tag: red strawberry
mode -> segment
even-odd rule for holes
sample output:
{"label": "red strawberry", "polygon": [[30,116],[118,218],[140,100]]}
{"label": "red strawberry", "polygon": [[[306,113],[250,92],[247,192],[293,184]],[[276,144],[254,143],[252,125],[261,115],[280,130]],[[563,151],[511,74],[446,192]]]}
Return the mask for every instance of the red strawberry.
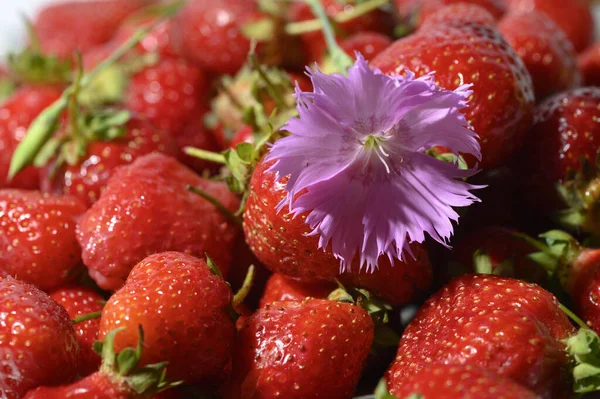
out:
{"label": "red strawberry", "polygon": [[427,14],[420,13],[420,25],[421,29],[426,29],[428,25],[434,27],[440,24],[449,22],[456,23],[459,21],[474,23],[482,25],[496,26],[497,19],[486,9],[477,5],[464,2],[460,2],[454,4],[448,5],[435,12]]}
{"label": "red strawberry", "polygon": [[34,27],[42,52],[65,58],[69,57],[77,50],[84,52],[95,46],[109,41],[112,37],[124,18],[144,5],[149,4],[150,0],[93,0],[84,2],[76,1],[67,1],[49,5],[40,10],[34,21]]}
{"label": "red strawberry", "polygon": [[578,60],[578,65],[583,77],[583,83],[587,86],[600,86],[600,43],[594,43],[579,55]]}
{"label": "red strawberry", "polygon": [[0,267],[6,274],[35,285],[46,291],[53,290],[68,283],[77,277],[81,264],[81,250],[76,238],[76,222],[85,210],[85,206],[74,197],[54,197],[34,191],[12,190],[0,190],[0,224],[3,232],[0,236]]}
{"label": "red strawberry", "polygon": [[9,187],[13,188],[34,189],[39,188],[39,178],[38,171],[32,167],[26,168],[14,177],[10,182],[6,182],[11,158],[15,149],[25,135],[30,124],[38,115],[42,111],[60,97],[62,91],[55,88],[26,86],[18,90],[0,105],[0,188]]}
{"label": "red strawberry", "polygon": [[196,63],[202,68],[213,72],[227,74],[235,74],[245,62],[250,48],[250,40],[241,33],[241,26],[253,18],[256,11],[256,2],[242,0],[192,0],[187,3],[178,14],[174,23],[174,33],[176,40],[180,40],[181,49],[186,58]]}
{"label": "red strawberry", "polygon": [[436,70],[436,83],[447,89],[453,89],[463,84],[473,83],[476,88],[466,110],[467,118],[480,137],[483,157],[482,166],[488,168],[500,165],[517,151],[531,122],[531,116],[534,103],[534,97],[531,79],[522,62],[497,31],[493,27],[457,19],[438,24],[428,24],[414,34],[397,41],[380,54],[371,62],[372,66],[389,75],[397,75],[408,69],[421,76]]}
{"label": "red strawberry", "polygon": [[561,27],[577,51],[581,51],[587,47],[593,40],[594,28],[594,23],[589,2],[586,0],[506,0],[510,11],[522,10],[523,11],[530,11],[534,10],[544,13],[553,20],[557,25]]}
{"label": "red strawberry", "polygon": [[503,0],[421,0],[419,15],[420,24],[421,23],[426,20],[433,14],[437,12],[444,7],[457,5],[461,4],[465,5],[470,4],[481,7],[490,13],[495,20],[499,20],[504,14],[506,10],[506,7]]}
{"label": "red strawberry", "polygon": [[340,47],[348,54],[354,58],[356,51],[363,55],[365,59],[369,61],[385,49],[391,45],[392,41],[389,37],[378,32],[360,31],[340,41]]}
{"label": "red strawberry", "polygon": [[508,42],[522,59],[532,78],[536,96],[538,100],[557,92],[579,86],[581,79],[576,63],[577,54],[571,43],[560,27],[555,24],[550,18],[539,12],[534,11],[530,12],[516,12],[510,13],[499,23],[498,28]]}
{"label": "red strawberry", "polygon": [[484,368],[530,388],[543,398],[566,398],[571,391],[570,380],[564,372],[568,360],[562,340],[574,335],[574,329],[564,313],[559,309],[557,299],[538,286],[513,279],[482,275],[465,275],[452,281],[428,300],[405,330],[398,350],[397,357],[386,374],[392,394],[404,392],[402,387],[411,381],[414,376],[428,365],[438,363],[456,363]]}
{"label": "red strawberry", "polygon": [[[71,319],[101,311],[103,307],[104,298],[93,289],[83,286],[71,286],[73,287],[63,288],[53,292],[49,296],[65,308]],[[100,318],[96,318],[77,323],[74,327],[79,342],[80,352],[80,360],[78,372],[80,376],[86,376],[98,370],[100,364],[101,358],[93,349],[93,345],[98,339],[98,333],[100,326]]]}
{"label": "red strawberry", "polygon": [[222,373],[231,356],[235,331],[235,325],[229,314],[231,292],[227,283],[213,272],[205,261],[183,253],[173,252],[164,252],[147,257],[133,268],[124,286],[111,297],[104,308],[101,319],[100,336],[104,337],[111,330],[123,326],[127,329],[115,337],[115,349],[120,350],[137,343],[136,326],[141,325],[145,332],[145,348],[141,361],[142,365],[168,360],[168,378],[175,380],[183,380],[189,383],[208,381]]}
{"label": "red strawberry", "polygon": [[[519,231],[510,228],[495,226],[489,226],[472,232],[457,242],[454,247],[452,260],[465,268],[466,272],[486,273],[517,278],[531,282],[542,283],[546,281],[547,272],[527,256],[536,250],[531,244],[518,237]],[[474,256],[479,251],[484,251],[481,255],[485,257],[485,261],[477,264]],[[481,267],[488,267],[487,261],[491,270],[481,270]]]}
{"label": "red strawberry", "polygon": [[175,250],[203,257],[207,252],[222,269],[224,275],[230,266],[231,250],[237,231],[233,224],[205,199],[187,189],[188,184],[200,188],[219,201],[230,211],[236,211],[240,201],[230,192],[225,184],[204,180],[170,157],[156,153],[139,158],[130,165],[118,169],[111,178],[101,198],[84,215],[79,224],[78,239],[83,249],[83,260],[93,278],[104,289],[115,290],[121,287],[134,265],[152,253]]}
{"label": "red strawberry", "polygon": [[[600,145],[600,132],[597,128],[597,120],[600,116],[600,89],[592,87],[577,89],[561,93],[545,101],[538,106],[535,113],[535,122],[528,136],[523,152],[521,170],[524,193],[533,209],[546,211],[564,208],[564,204],[560,199],[556,190],[556,184],[568,185],[573,179],[574,172],[581,170],[582,159],[594,169],[595,161]],[[592,205],[589,222],[592,228],[595,224],[594,202],[591,196],[587,201]],[[582,195],[588,196],[595,191],[582,187]],[[594,179],[585,183],[594,184]]]}
{"label": "red strawberry", "polygon": [[164,380],[165,363],[161,363],[143,367],[139,365],[140,355],[145,349],[141,329],[138,347],[127,348],[127,352],[123,351],[115,354],[113,347],[114,336],[123,330],[117,329],[109,334],[101,345],[102,357],[102,365],[98,371],[70,385],[54,387],[43,386],[30,391],[22,399],[62,399],[66,398],[79,399],[135,399],[150,398],[162,390],[174,386]]}
{"label": "red strawberry", "polygon": [[75,333],[67,312],[47,295],[32,285],[8,277],[0,279],[0,357],[0,391],[3,397],[9,399],[18,399],[24,396],[27,391],[41,385],[52,385],[70,382],[77,374],[78,347]]}
{"label": "red strawberry", "polygon": [[[153,27],[152,31],[145,36],[136,47],[137,51],[144,53],[151,53],[158,54],[161,58],[168,58],[177,57],[181,54],[173,35],[173,19],[166,19]],[[155,18],[150,15],[145,15],[143,10],[141,15],[134,15],[123,22],[116,33],[114,40],[115,43],[124,43],[136,33],[140,28],[149,27],[157,22]]]}
{"label": "red strawberry", "polygon": [[231,398],[246,399],[273,398],[277,397],[346,399],[351,396],[356,386],[373,339],[374,329],[373,322],[366,311],[354,305],[319,299],[307,299],[301,302],[297,301],[275,302],[258,311],[247,320],[238,335],[234,352]]}
{"label": "red strawberry", "polygon": [[418,290],[427,288],[431,278],[431,267],[425,250],[417,244],[412,247],[415,259],[408,256],[404,262],[397,261],[392,266],[386,257],[380,258],[379,269],[371,274],[360,272],[358,264],[353,265],[351,271],[341,276],[339,274],[340,263],[331,253],[318,249],[318,237],[304,235],[310,230],[301,217],[293,218],[284,212],[277,212],[276,207],[284,194],[285,183],[275,183],[275,173],[267,173],[270,163],[259,163],[254,171],[250,184],[249,194],[244,213],[244,229],[247,243],[260,261],[273,272],[281,273],[303,281],[312,281],[319,280],[332,281],[339,277],[352,285],[369,290],[373,294],[394,305],[406,304],[418,294]]}
{"label": "red strawberry", "polygon": [[194,116],[202,102],[208,83],[206,78],[202,72],[192,65],[181,59],[163,58],[158,64],[147,67],[133,76],[127,87],[124,102],[125,107],[147,118],[158,127],[173,135],[177,134]]}
{"label": "red strawberry", "polygon": [[325,299],[336,287],[335,283],[325,282],[315,282],[307,283],[289,278],[282,274],[278,273],[274,273],[267,282],[260,303],[261,308],[273,302],[281,301],[302,300],[308,297]]}
{"label": "red strawberry", "polygon": [[459,398],[482,399],[516,398],[521,399],[535,399],[540,397],[528,389],[512,381],[480,368],[459,364],[432,364],[425,367],[410,377],[407,382],[397,387],[394,393],[398,398],[406,398],[413,394],[418,394],[424,399],[454,399]]}
{"label": "red strawberry", "polygon": [[[343,23],[339,23],[339,28],[344,34],[349,35],[364,31],[377,32],[385,34],[391,34],[394,24],[392,15],[379,9],[362,15]],[[308,63],[320,60],[326,49],[325,39],[321,31],[316,31],[302,34],[301,37],[304,51],[308,59]],[[294,2],[290,7],[288,11],[288,19],[293,22],[298,22],[315,19],[315,17],[310,7],[304,2]],[[351,11],[356,4],[339,2],[336,0],[323,0],[321,2],[329,17],[333,17],[338,13]]]}
{"label": "red strawberry", "polygon": [[[143,155],[157,151],[172,154],[176,153],[174,141],[168,134],[156,128],[145,119],[135,115],[131,114],[125,124],[119,127],[122,131],[117,139],[105,138],[106,130],[102,129],[96,129],[96,125],[88,120],[84,121],[77,134],[83,135],[88,142],[85,146],[85,155],[75,162],[62,164],[57,168],[56,162],[52,162],[41,172],[41,187],[42,191],[54,193],[61,193],[75,196],[89,207],[97,201],[106,185],[108,180],[119,166],[126,165]],[[75,140],[70,123],[66,123],[58,133],[58,137],[69,136]],[[67,147],[63,147],[66,152],[71,150]]]}

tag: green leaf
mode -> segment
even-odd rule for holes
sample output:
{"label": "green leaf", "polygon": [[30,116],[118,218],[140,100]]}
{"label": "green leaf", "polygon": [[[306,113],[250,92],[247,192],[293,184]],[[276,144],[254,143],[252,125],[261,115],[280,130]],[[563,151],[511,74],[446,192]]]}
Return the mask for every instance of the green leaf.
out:
{"label": "green leaf", "polygon": [[25,167],[31,165],[47,141],[51,138],[57,127],[59,119],[62,113],[66,108],[68,103],[67,98],[64,94],[60,98],[42,112],[31,124],[26,135],[15,151],[11,160],[9,175],[11,179]]}
{"label": "green leaf", "polygon": [[111,110],[106,112],[93,112],[86,115],[83,129],[88,139],[93,140],[109,141],[126,136],[127,132],[125,126],[131,118],[131,112],[126,110],[118,111],[113,111]]}
{"label": "green leaf", "polygon": [[34,166],[39,168],[44,166],[48,164],[51,159],[56,156],[59,151],[61,146],[66,142],[62,139],[52,138],[46,142],[46,143],[41,149],[36,156],[33,162]]}
{"label": "green leaf", "polygon": [[118,103],[123,98],[128,81],[127,77],[123,69],[117,65],[112,65],[101,72],[80,92],[79,97],[80,104],[90,107],[97,107],[102,105]]}
{"label": "green leaf", "polygon": [[254,145],[244,142],[243,143],[239,143],[236,147],[236,151],[238,156],[242,161],[242,162],[249,163],[253,160],[254,154],[255,152]]}
{"label": "green leaf", "polygon": [[600,338],[595,332],[588,328],[581,328],[577,334],[565,340],[567,352],[571,357],[573,365],[574,391],[578,393],[583,393],[596,391],[600,391]]}

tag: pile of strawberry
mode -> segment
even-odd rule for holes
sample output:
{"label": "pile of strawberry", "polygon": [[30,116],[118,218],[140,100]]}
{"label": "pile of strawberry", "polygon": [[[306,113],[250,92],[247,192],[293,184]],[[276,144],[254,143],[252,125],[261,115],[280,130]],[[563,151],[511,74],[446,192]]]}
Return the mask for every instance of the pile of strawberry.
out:
{"label": "pile of strawberry", "polygon": [[[0,313],[0,399],[95,398],[346,399],[375,392],[375,398],[475,399],[524,398],[564,399],[600,389],[600,245],[600,44],[594,44],[590,0],[320,0],[334,27],[338,43],[349,55],[359,52],[386,75],[400,75],[408,68],[419,77],[434,71],[437,85],[452,90],[468,82],[475,86],[465,116],[481,140],[483,170],[471,181],[488,186],[478,193],[483,201],[465,210],[450,249],[434,243],[413,244],[405,261],[384,258],[372,274],[355,265],[341,274],[339,261],[329,249],[323,252],[303,219],[277,210],[286,190],[262,159],[270,144],[287,133],[279,129],[296,113],[293,86],[312,90],[303,68],[316,63],[326,72],[333,62],[316,15],[305,1],[249,0],[94,0],[56,3],[42,8],[30,23],[28,47],[10,57],[0,74]],[[431,155],[444,157],[445,148],[434,148]]]}

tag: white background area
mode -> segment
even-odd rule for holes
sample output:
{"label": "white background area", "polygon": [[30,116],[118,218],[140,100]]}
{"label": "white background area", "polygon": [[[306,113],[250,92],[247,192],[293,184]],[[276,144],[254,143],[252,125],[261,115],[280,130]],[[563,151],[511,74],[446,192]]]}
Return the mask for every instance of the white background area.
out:
{"label": "white background area", "polygon": [[[32,18],[35,14],[36,10],[43,4],[54,2],[58,0],[0,0],[0,56],[5,54],[10,51],[18,49],[24,43],[25,35],[20,15],[24,14]],[[597,5],[595,14],[597,23],[597,37],[600,37],[600,5]]]}

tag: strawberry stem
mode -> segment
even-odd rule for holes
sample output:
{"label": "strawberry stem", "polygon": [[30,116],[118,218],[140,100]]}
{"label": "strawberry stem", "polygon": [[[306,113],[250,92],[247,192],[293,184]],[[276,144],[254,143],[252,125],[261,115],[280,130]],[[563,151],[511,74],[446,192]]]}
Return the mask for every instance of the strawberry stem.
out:
{"label": "strawberry stem", "polygon": [[96,311],[98,312],[93,312],[81,315],[76,317],[72,320],[72,324],[75,325],[86,321],[100,318],[102,314],[102,311]]}
{"label": "strawberry stem", "polygon": [[187,186],[188,190],[194,193],[199,195],[206,200],[216,207],[222,214],[235,224],[240,227],[242,226],[242,220],[238,217],[232,212],[220,203],[220,201],[203,190],[197,187],[191,186]]}
{"label": "strawberry stem", "polygon": [[[333,21],[338,24],[347,22],[369,13],[389,3],[389,0],[371,0],[366,2],[359,4],[348,10],[341,11],[332,17]],[[290,23],[286,25],[285,30],[286,34],[294,36],[317,31],[323,28],[322,19],[318,18],[299,22]]]}
{"label": "strawberry stem", "polygon": [[216,153],[193,147],[184,147],[184,153],[191,156],[201,159],[210,161],[222,164],[226,164],[226,160],[224,156],[220,153]]}
{"label": "strawberry stem", "polygon": [[581,328],[584,329],[589,329],[589,326],[580,318],[573,312],[567,308],[567,307],[560,303],[558,303],[559,308],[572,320]]}
{"label": "strawberry stem", "polygon": [[255,272],[255,268],[252,264],[248,269],[245,278],[241,287],[235,294],[232,300],[232,304],[235,310],[244,302],[250,291],[253,285],[254,278]]}
{"label": "strawberry stem", "polygon": [[327,46],[329,53],[334,64],[339,69],[335,72],[346,74],[348,69],[353,65],[353,61],[351,57],[346,54],[337,43],[333,27],[325,10],[320,1],[321,0],[305,0],[314,13],[321,22],[322,26],[321,27]]}

